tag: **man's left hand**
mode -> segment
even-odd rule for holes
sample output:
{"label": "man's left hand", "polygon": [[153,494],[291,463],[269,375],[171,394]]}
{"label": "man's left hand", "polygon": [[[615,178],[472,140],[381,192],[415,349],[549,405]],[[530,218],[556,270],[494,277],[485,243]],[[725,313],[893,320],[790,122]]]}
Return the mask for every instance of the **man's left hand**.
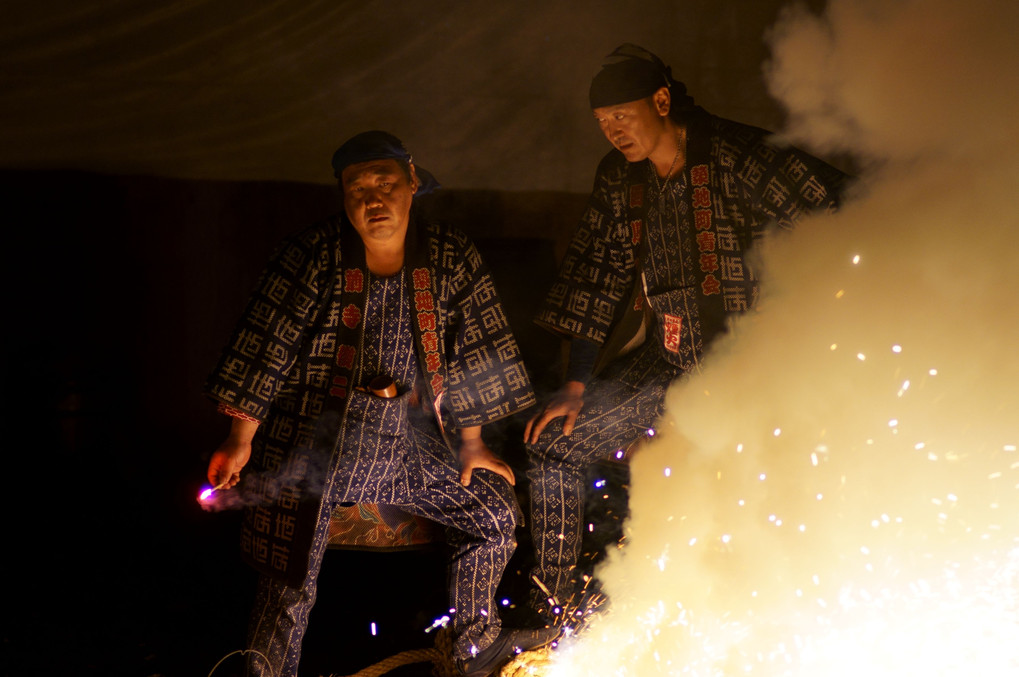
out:
{"label": "man's left hand", "polygon": [[463,486],[469,486],[474,468],[483,468],[494,472],[507,480],[511,486],[516,484],[514,474],[510,466],[496,456],[487,446],[480,437],[466,438],[462,439],[459,454],[461,470],[460,481]]}

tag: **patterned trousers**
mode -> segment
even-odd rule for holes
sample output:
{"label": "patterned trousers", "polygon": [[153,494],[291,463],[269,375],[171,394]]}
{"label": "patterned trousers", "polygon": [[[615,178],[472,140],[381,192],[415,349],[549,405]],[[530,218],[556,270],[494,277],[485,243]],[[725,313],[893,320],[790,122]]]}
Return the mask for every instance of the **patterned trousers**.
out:
{"label": "patterned trousers", "polygon": [[249,654],[248,674],[277,677],[296,677],[302,643],[317,592],[318,576],[328,539],[329,519],[338,502],[365,502],[391,504],[446,526],[446,535],[452,551],[448,575],[455,658],[467,658],[492,643],[502,627],[494,597],[506,564],[516,547],[515,528],[520,522],[520,509],[512,488],[503,478],[487,470],[475,470],[469,487],[459,483],[459,466],[432,420],[419,416],[409,423],[404,396],[388,400],[357,392],[348,405],[348,425],[343,444],[345,450],[327,480],[310,553],[307,579],[297,588],[264,575],[260,577],[248,635],[248,647],[259,654]]}
{"label": "patterned trousers", "polygon": [[[562,417],[550,422],[535,444],[528,448],[528,477],[530,481],[531,518],[530,527],[535,549],[536,565],[531,573],[541,581],[561,604],[568,604],[577,590],[576,569],[582,541],[586,471],[595,462],[614,458],[631,444],[647,436],[662,412],[665,392],[682,371],[661,359],[657,344],[649,342],[632,353],[616,360],[587,385],[584,395],[584,406],[569,437],[562,433]],[[549,607],[544,595],[534,589],[530,604],[536,611],[547,617]]]}

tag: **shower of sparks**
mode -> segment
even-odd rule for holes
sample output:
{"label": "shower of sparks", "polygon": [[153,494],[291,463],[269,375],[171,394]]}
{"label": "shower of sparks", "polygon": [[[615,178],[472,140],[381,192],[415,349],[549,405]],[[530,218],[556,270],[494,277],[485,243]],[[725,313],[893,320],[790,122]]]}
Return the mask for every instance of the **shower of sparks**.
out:
{"label": "shower of sparks", "polygon": [[451,620],[451,616],[447,615],[443,615],[435,619],[429,627],[425,629],[425,633],[429,633],[440,628],[445,628],[449,624]]}
{"label": "shower of sparks", "polygon": [[[598,573],[612,606],[560,647],[548,677],[688,675],[698,677],[969,675],[1000,677],[1019,673],[1019,393],[1014,337],[1019,335],[1019,279],[1009,273],[1019,242],[1019,211],[1012,196],[1019,169],[1019,98],[1005,92],[1019,91],[1019,55],[1009,28],[1019,22],[1019,6],[983,0],[963,5],[946,0],[832,0],[823,20],[793,10],[774,36],[779,67],[774,85],[821,144],[850,150],[835,134],[841,129],[877,163],[858,194],[837,214],[814,217],[761,247],[762,287],[758,312],[741,317],[695,375],[671,389],[657,436],[631,460],[630,512],[624,549],[612,550]],[[937,40],[938,50],[915,50],[909,39]]]}

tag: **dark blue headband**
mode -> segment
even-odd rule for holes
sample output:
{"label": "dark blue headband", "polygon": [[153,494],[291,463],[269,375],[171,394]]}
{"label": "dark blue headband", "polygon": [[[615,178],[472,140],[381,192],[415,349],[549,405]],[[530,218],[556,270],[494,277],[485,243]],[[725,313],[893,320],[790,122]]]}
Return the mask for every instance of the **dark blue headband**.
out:
{"label": "dark blue headband", "polygon": [[[389,133],[377,130],[360,133],[349,139],[337,149],[332,158],[332,164],[335,178],[341,179],[343,170],[351,165],[381,159],[393,159],[412,164],[414,159],[404,146],[401,140]],[[420,185],[415,195],[423,195],[438,189],[440,185],[431,173],[415,164],[415,170]]]}

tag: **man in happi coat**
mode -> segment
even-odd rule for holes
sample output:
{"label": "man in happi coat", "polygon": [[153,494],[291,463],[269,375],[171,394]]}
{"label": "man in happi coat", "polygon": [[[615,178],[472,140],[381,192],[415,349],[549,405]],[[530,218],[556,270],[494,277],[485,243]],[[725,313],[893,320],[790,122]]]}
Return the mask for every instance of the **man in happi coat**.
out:
{"label": "man in happi coat", "polygon": [[514,338],[488,272],[474,246],[460,232],[425,218],[414,207],[414,197],[437,186],[431,175],[416,166],[400,140],[386,132],[366,132],[351,138],[336,151],[332,164],[343,194],[345,213],[315,225],[286,240],[271,259],[219,363],[207,382],[207,393],[232,420],[229,436],[211,457],[207,476],[213,484],[258,498],[242,524],[242,554],[261,573],[249,631],[249,672],[260,675],[296,676],[303,636],[314,600],[332,512],[339,503],[382,503],[445,525],[451,549],[449,584],[455,659],[462,674],[483,676],[518,650],[547,643],[551,635],[502,628],[493,596],[516,542],[514,532],[520,518],[511,469],[492,453],[480,435],[482,426],[533,404],[533,393]]}
{"label": "man in happi coat", "polygon": [[537,587],[531,603],[540,613],[568,605],[577,588],[577,564],[582,535],[585,472],[594,462],[622,457],[654,429],[668,386],[680,375],[698,371],[706,349],[725,329],[727,318],[752,307],[758,291],[758,278],[747,256],[754,243],[772,226],[787,228],[805,211],[834,209],[846,177],[836,169],[794,147],[780,144],[763,130],[716,117],[697,106],[658,56],[628,43],[616,49],[590,85],[590,104],[597,123],[613,147],[598,166],[593,192],[554,283],[536,317],[538,323],[572,340],[564,384],[527,424],[532,527],[537,562],[532,574],[545,588]]}

